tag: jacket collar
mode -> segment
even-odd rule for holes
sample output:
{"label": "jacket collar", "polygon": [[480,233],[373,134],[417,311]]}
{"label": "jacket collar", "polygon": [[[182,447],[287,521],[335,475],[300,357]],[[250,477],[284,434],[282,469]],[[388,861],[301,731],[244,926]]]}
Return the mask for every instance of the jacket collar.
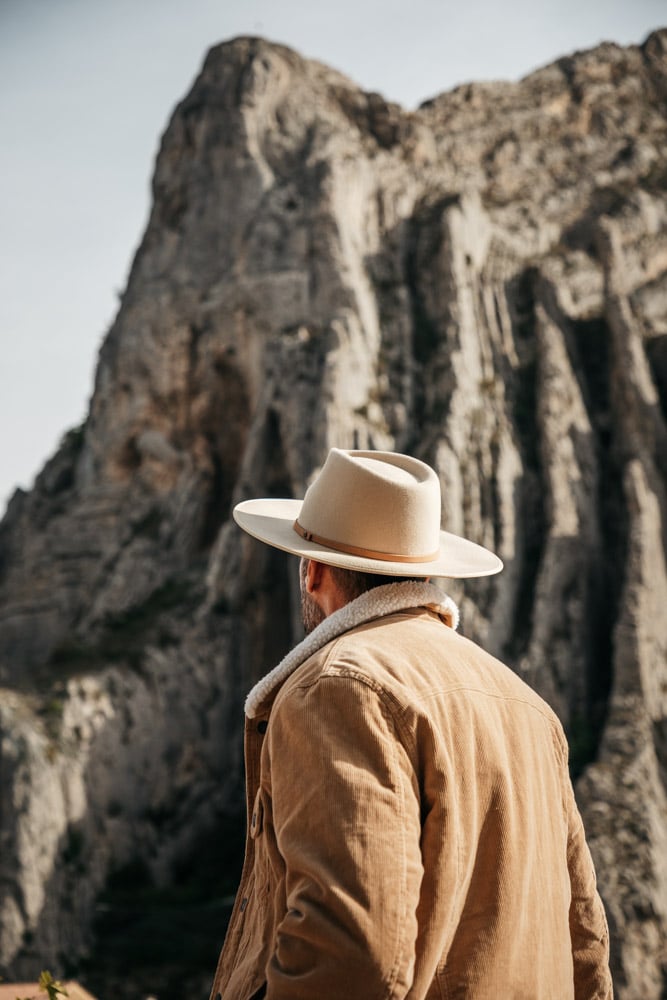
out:
{"label": "jacket collar", "polygon": [[245,713],[248,718],[256,717],[261,704],[276,688],[282,684],[299,665],[335,638],[355,627],[381,617],[412,608],[424,606],[438,613],[445,623],[454,629],[458,627],[459,613],[455,602],[432,584],[423,582],[400,582],[380,586],[363,594],[326,618],[302,641],[289,652],[278,665],[261,679],[250,691],[245,702]]}

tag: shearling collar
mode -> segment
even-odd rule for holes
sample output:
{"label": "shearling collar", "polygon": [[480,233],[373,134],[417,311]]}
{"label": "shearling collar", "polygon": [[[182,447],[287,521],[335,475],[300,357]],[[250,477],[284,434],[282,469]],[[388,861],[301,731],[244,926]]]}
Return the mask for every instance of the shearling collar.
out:
{"label": "shearling collar", "polygon": [[459,626],[459,611],[454,601],[432,584],[423,582],[402,582],[380,586],[363,594],[326,618],[302,641],[289,652],[280,663],[261,679],[250,691],[245,702],[245,713],[248,718],[253,718],[264,699],[294,671],[299,665],[332,640],[353,628],[372,620],[404,610],[417,607],[426,607],[438,613],[445,623],[455,629]]}

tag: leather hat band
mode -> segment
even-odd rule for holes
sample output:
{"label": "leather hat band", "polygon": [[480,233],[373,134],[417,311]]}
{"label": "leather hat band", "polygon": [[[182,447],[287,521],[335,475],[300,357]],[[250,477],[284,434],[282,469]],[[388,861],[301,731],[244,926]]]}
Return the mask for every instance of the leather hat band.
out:
{"label": "leather hat band", "polygon": [[439,558],[440,554],[439,550],[432,554],[420,556],[409,556],[389,553],[348,545],[329,539],[306,530],[295,520],[293,527],[296,533],[306,541],[315,543],[346,554],[388,562],[413,563],[426,563],[434,561]]}

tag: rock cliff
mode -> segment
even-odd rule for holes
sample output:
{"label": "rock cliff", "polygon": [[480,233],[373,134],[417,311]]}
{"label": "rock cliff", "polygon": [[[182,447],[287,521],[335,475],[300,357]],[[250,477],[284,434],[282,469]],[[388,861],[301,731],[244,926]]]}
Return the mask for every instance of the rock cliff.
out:
{"label": "rock cliff", "polygon": [[253,542],[231,525],[230,506],[248,496],[301,495],[330,446],[397,449],[425,458],[441,475],[445,525],[499,551],[507,567],[499,577],[449,587],[462,608],[463,630],[503,658],[549,700],[567,727],[580,802],[610,919],[615,983],[620,1000],[659,1000],[667,984],[667,29],[632,48],[608,44],[566,57],[517,83],[466,84],[410,113],[360,89],[334,70],[259,39],[241,38],[212,49],[191,91],[176,109],[163,138],[154,175],[152,212],[117,315],[101,350],[88,419],[66,437],[29,494],[16,492],[0,529],[0,967],[16,978],[75,963],[88,947],[95,901],[110,874],[139,859],[160,885],[205,832],[241,806],[241,704],[246,691],[299,637],[295,561]]}

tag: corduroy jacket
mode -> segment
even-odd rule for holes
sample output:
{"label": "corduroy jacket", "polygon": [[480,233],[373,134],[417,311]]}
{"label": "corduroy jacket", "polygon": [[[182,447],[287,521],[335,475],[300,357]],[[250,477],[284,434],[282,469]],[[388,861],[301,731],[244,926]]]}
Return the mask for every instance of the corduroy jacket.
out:
{"label": "corduroy jacket", "polygon": [[367,611],[352,617],[363,621],[322,645],[256,698],[246,722],[245,747],[249,823],[244,871],[212,990],[212,1000],[399,1000],[460,1000],[606,1000],[612,996],[606,920],[568,773],[566,740],[558,719],[545,702],[504,665],[447,626],[434,607],[407,608],[369,620]]}

